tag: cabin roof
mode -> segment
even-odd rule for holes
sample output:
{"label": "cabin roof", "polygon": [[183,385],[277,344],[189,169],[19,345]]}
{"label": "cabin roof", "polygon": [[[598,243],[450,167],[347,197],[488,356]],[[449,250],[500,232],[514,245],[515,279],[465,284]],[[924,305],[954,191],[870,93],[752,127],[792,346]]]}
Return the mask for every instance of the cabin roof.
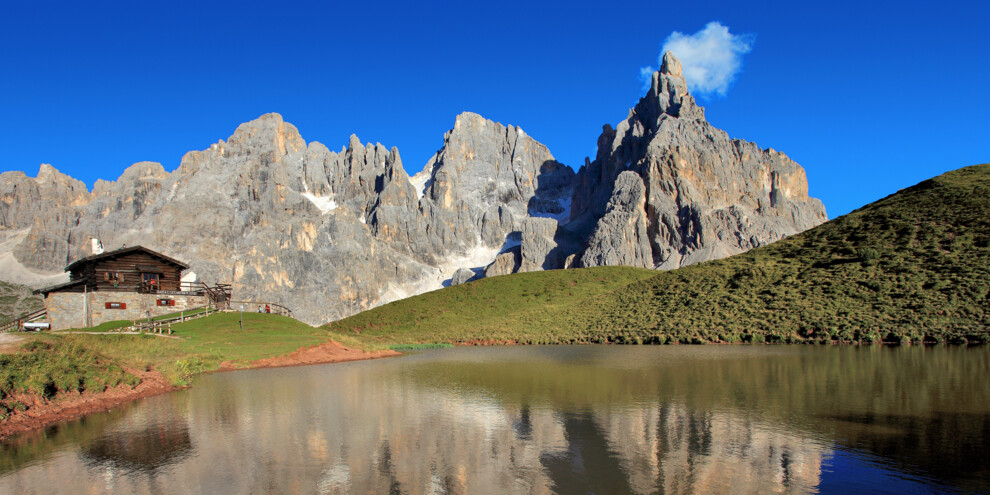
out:
{"label": "cabin roof", "polygon": [[46,296],[51,292],[53,292],[71,287],[82,284],[86,281],[85,280],[79,279],[56,285],[38,289],[34,290],[32,294],[41,294]]}
{"label": "cabin roof", "polygon": [[188,265],[175,259],[149,249],[139,245],[137,246],[127,247],[80,259],[70,264],[66,267],[66,271],[71,271],[77,267],[104,259],[116,257],[137,252],[143,252],[179,267],[184,270],[190,267]]}

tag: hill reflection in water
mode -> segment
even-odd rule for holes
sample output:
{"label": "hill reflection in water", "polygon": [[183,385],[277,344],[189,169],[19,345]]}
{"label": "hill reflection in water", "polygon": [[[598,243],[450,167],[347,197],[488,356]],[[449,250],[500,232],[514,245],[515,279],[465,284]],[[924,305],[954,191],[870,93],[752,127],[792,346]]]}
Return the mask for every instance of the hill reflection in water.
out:
{"label": "hill reflection in water", "polygon": [[[956,489],[986,491],[990,485],[986,463],[990,412],[987,348],[858,348],[710,346],[688,347],[616,347],[580,346],[458,349],[433,351],[389,360],[218,374],[202,377],[193,389],[146,400],[109,422],[88,421],[101,431],[62,443],[60,450],[20,462],[0,477],[0,493],[104,491],[130,493],[178,492],[381,493],[809,493],[846,487],[845,472],[874,481],[873,489],[906,486],[928,490]],[[21,440],[21,452],[32,450],[24,444],[58,439]],[[53,491],[51,480],[70,480]]]}

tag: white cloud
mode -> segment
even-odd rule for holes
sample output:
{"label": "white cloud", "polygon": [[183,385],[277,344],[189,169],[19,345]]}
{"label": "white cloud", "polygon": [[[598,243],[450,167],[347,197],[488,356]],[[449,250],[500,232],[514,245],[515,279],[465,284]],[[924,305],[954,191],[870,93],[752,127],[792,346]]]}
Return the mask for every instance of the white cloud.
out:
{"label": "white cloud", "polygon": [[[716,21],[708,23],[703,29],[693,34],[686,34],[676,31],[670,34],[665,40],[658,58],[658,63],[662,63],[663,52],[670,51],[681,61],[684,75],[690,91],[697,96],[708,97],[715,94],[724,97],[741,68],[743,55],[750,52],[755,41],[755,34],[742,34],[736,35],[729,32],[729,28]],[[641,69],[641,75],[647,87],[654,69],[648,66]]]}

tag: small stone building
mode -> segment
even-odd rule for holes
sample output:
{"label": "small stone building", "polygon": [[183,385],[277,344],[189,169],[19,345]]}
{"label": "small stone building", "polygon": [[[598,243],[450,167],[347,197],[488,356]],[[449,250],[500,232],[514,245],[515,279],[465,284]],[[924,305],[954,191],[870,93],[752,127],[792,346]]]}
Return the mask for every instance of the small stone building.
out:
{"label": "small stone building", "polygon": [[189,284],[181,281],[182,273],[189,265],[141,246],[134,246],[90,256],[71,263],[65,268],[70,274],[70,282],[34,291],[44,296],[48,319],[52,330],[91,327],[108,321],[144,319],[207,305],[209,300],[202,284]]}

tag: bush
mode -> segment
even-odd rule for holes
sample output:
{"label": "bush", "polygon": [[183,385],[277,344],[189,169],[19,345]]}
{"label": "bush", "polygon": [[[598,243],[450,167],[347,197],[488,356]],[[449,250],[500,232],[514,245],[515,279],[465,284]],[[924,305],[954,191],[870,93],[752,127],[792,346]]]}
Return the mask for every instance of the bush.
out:
{"label": "bush", "polygon": [[180,385],[184,386],[189,384],[192,377],[206,369],[206,365],[201,358],[197,356],[193,356],[188,358],[178,360],[175,364],[175,382]]}
{"label": "bush", "polygon": [[856,254],[858,259],[865,265],[875,265],[879,257],[879,253],[876,249],[865,247],[861,247],[856,250]]}
{"label": "bush", "polygon": [[867,344],[877,343],[881,342],[880,334],[878,332],[870,330],[871,331],[861,331],[857,332],[858,336],[857,340],[862,343]]}

